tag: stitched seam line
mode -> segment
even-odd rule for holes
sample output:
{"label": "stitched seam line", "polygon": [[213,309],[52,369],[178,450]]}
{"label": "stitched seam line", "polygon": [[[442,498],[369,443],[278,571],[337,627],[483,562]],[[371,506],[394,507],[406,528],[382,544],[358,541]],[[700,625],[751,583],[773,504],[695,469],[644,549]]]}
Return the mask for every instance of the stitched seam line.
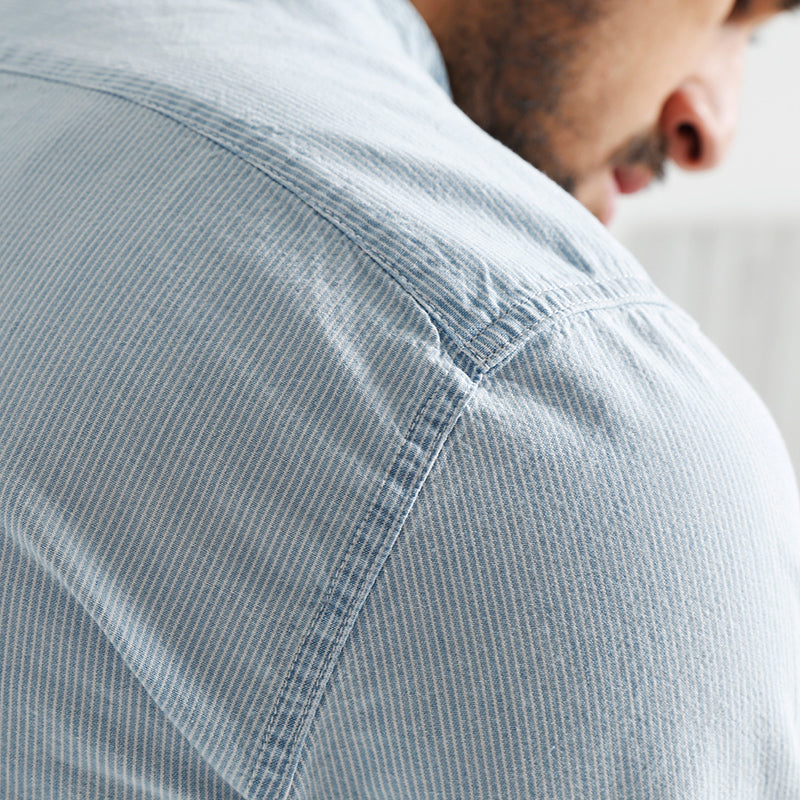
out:
{"label": "stitched seam line", "polygon": [[[533,336],[545,332],[548,328],[559,324],[565,320],[593,310],[599,310],[621,308],[631,305],[649,305],[658,306],[671,310],[675,310],[670,302],[651,295],[632,296],[617,298],[610,298],[579,302],[566,306],[542,320],[538,320],[522,329],[521,334],[512,344],[513,348],[500,359],[485,369],[484,374],[488,375],[511,359]],[[485,360],[490,361],[506,346],[499,346]]]}
{"label": "stitched seam line", "polygon": [[[327,681],[369,592],[364,593],[364,587],[371,578],[373,583],[389,554],[400,528],[396,522],[404,520],[414,504],[426,477],[461,411],[479,382],[472,377],[469,389],[460,391],[458,386],[446,387],[459,368],[452,365],[420,406],[399,446],[373,506],[353,535],[327,587],[324,600],[318,605],[302,643],[298,648],[263,731],[246,790],[248,796],[260,779],[270,756],[268,749],[283,699],[297,676],[297,665],[301,658],[308,658],[309,643],[324,612],[329,612],[337,617],[330,634],[323,637],[323,660],[311,670],[314,680],[298,712],[289,714],[288,735],[285,743],[277,743],[277,759],[269,771],[275,774],[284,773],[288,782],[285,788],[289,789],[302,754],[303,743],[324,691],[323,683]],[[385,507],[385,490],[392,477],[403,471],[401,466],[408,449],[419,447],[414,441],[426,413],[438,399],[439,426],[428,423],[433,434],[411,476],[404,481],[403,494],[395,509]],[[343,577],[365,531],[389,511],[391,524],[382,526],[382,537],[375,555],[350,585]],[[344,583],[349,598],[343,611],[337,612],[334,595]]]}

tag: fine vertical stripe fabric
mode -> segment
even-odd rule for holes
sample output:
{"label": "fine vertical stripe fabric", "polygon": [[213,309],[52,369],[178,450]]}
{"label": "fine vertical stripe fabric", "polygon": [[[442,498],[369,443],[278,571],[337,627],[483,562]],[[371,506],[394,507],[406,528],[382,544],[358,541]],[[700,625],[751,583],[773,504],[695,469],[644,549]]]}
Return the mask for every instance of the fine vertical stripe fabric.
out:
{"label": "fine vertical stripe fabric", "polygon": [[680,226],[666,221],[631,232],[626,240],[661,289],[693,314],[707,334],[755,387],[774,416],[785,440],[796,471],[800,461],[800,371],[795,369],[796,355],[800,347],[800,321],[796,312],[796,298],[800,296],[800,224],[783,220],[762,219],[715,224],[702,223]]}
{"label": "fine vertical stripe fabric", "polygon": [[435,42],[407,0],[192,2],[10,0],[0,19],[0,798],[30,800],[562,798],[800,799],[800,513],[794,476],[775,425],[748,385],[575,200],[472,125],[452,104]]}

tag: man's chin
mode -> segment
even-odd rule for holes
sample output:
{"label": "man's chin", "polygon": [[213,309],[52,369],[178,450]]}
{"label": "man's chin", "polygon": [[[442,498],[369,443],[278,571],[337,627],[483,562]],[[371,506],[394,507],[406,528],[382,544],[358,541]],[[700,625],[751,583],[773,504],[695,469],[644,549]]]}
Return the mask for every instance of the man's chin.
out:
{"label": "man's chin", "polygon": [[607,227],[611,224],[616,214],[619,196],[634,194],[644,190],[650,185],[654,177],[652,172],[644,165],[626,165],[608,169],[591,181],[578,186],[574,194],[577,199]]}
{"label": "man's chin", "polygon": [[620,190],[612,170],[607,170],[590,181],[582,182],[576,189],[574,193],[575,198],[591,212],[603,225],[608,226],[612,223],[616,213]]}

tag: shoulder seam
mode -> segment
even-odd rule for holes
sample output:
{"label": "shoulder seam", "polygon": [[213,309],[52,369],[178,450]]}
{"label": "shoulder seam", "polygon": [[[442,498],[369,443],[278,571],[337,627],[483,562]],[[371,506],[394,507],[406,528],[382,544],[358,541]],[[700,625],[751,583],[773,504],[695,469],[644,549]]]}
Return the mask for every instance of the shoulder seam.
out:
{"label": "shoulder seam", "polygon": [[[658,294],[644,295],[644,282],[634,274],[619,275],[608,279],[555,285],[550,290],[514,297],[504,311],[474,332],[469,339],[462,338],[454,331],[435,301],[418,286],[410,282],[404,273],[385,260],[335,212],[321,206],[283,170],[272,169],[260,159],[255,159],[226,137],[193,122],[184,115],[172,113],[162,103],[150,102],[144,97],[138,97],[113,84],[115,70],[111,67],[76,64],[72,59],[48,55],[37,60],[39,64],[49,62],[51,68],[35,68],[29,63],[36,54],[12,46],[0,54],[6,61],[0,64],[0,72],[69,86],[110,96],[154,113],[215,145],[282,187],[353,244],[423,310],[437,329],[455,361],[469,373],[471,364],[485,374],[510,358],[543,326],[554,320],[592,308],[636,302],[659,302]],[[106,86],[99,77],[96,81],[53,69],[59,61],[77,70],[83,69],[109,77],[113,83]],[[170,87],[141,76],[127,76],[127,83],[150,91],[156,96]],[[604,293],[617,286],[618,295],[577,299],[572,294],[595,290]],[[198,108],[213,108],[208,102],[185,95],[185,99]]]}

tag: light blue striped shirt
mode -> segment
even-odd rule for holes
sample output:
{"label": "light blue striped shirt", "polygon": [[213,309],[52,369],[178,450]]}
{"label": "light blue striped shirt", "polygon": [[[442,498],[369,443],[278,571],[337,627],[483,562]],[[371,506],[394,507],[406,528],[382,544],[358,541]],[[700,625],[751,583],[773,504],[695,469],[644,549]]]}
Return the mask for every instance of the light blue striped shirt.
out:
{"label": "light blue striped shirt", "polygon": [[664,298],[630,256],[572,198],[469,122],[452,103],[436,44],[408,0],[4,0],[0,14],[0,793],[3,800],[367,800],[783,800],[800,798],[800,514],[796,486],[783,445],[763,405],[685,314]]}

